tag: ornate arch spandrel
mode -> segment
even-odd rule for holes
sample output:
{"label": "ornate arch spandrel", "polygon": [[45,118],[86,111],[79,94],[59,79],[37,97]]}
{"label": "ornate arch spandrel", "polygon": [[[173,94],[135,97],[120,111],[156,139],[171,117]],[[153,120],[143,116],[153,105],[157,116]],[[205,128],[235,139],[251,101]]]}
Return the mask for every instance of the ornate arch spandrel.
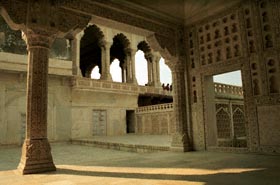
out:
{"label": "ornate arch spandrel", "polygon": [[27,3],[26,3],[19,1],[14,2],[10,1],[0,1],[0,14],[4,19],[11,29],[16,30],[23,30],[24,28],[24,23],[26,22],[27,12],[25,11],[18,11],[21,10],[26,10],[27,8]]}
{"label": "ornate arch spandrel", "polygon": [[159,42],[158,37],[157,38],[155,34],[153,34],[151,35],[147,37],[146,36],[147,41],[152,49],[155,51],[159,52],[163,58],[164,58],[169,61],[172,61],[170,60],[174,59],[174,55],[173,57],[171,53],[164,45],[164,44]]}

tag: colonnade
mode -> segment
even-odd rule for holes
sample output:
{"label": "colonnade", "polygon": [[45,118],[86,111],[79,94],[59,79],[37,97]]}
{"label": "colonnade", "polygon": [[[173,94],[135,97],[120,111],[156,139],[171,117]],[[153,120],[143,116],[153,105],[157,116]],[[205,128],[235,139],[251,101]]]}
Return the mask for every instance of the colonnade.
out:
{"label": "colonnade", "polygon": [[[159,53],[155,52],[145,53],[145,59],[147,60],[148,76],[148,81],[147,86],[161,87],[160,76],[160,72],[159,61],[161,57]],[[122,75],[123,83],[128,83],[137,84],[136,74],[135,61],[136,63],[135,56],[138,49],[136,48],[126,48],[126,58],[124,62],[124,66],[122,66]],[[110,73],[111,57],[110,50],[113,43],[112,41],[108,41],[104,39],[97,44],[101,49],[101,80],[108,81],[113,81]],[[80,65],[80,43],[83,36],[85,35],[83,31],[76,35],[72,43],[72,49],[73,71],[73,75],[78,76],[82,76]]]}

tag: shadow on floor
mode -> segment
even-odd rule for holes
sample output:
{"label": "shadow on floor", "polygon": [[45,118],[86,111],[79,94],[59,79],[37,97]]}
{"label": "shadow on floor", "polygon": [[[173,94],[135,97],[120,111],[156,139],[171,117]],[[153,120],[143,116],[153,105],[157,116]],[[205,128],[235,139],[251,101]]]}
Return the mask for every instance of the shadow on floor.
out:
{"label": "shadow on floor", "polygon": [[[122,178],[150,180],[165,180],[182,181],[199,182],[203,182],[207,185],[234,185],[241,184],[248,185],[246,184],[263,185],[279,185],[279,179],[273,179],[269,178],[269,174],[276,172],[270,169],[265,169],[254,171],[238,173],[221,173],[206,175],[191,175],[185,174],[187,175],[165,174],[158,174],[136,173],[132,173],[110,172],[86,171],[58,168],[56,172],[52,172],[56,174],[68,175],[89,176],[99,177]],[[254,178],[257,176],[263,176],[261,180]]]}

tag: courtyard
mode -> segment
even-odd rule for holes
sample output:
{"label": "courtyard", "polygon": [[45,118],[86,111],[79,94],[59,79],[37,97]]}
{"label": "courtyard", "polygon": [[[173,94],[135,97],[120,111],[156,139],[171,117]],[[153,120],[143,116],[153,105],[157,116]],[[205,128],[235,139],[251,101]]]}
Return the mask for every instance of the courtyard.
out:
{"label": "courtyard", "polygon": [[138,153],[97,148],[89,146],[83,146],[64,143],[52,144],[52,152],[54,161],[58,171],[42,174],[22,175],[16,170],[20,158],[21,152],[21,147],[0,147],[0,185],[90,185],[94,184],[99,185],[120,184],[125,185],[129,185],[133,184],[138,185],[173,185],[189,184],[192,185],[237,185],[241,184],[268,185],[280,185],[280,157],[271,155],[241,154],[233,153],[211,152],[195,152],[179,153],[166,151],[162,152]]}

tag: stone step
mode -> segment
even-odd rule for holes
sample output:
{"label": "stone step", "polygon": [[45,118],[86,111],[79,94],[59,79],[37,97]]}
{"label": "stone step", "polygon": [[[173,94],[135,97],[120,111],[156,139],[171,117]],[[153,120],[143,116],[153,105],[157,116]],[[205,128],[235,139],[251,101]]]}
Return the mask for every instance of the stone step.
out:
{"label": "stone step", "polygon": [[160,146],[148,145],[134,144],[118,143],[106,141],[87,140],[85,139],[74,139],[70,141],[72,142],[70,143],[80,145],[92,146],[100,148],[117,150],[124,151],[132,152],[145,153],[151,152],[168,151],[170,150],[170,147],[166,146]]}

